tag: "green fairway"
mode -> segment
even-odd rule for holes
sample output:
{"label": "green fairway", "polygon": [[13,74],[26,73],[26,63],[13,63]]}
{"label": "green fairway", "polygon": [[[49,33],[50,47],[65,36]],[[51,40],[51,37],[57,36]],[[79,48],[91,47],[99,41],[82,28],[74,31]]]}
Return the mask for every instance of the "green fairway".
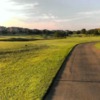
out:
{"label": "green fairway", "polygon": [[[26,42],[16,42],[2,42],[1,40],[0,45],[0,100],[42,100],[42,98],[46,92],[51,83],[57,72],[61,66],[65,58],[73,47],[74,46],[77,44],[86,42],[95,41],[99,41],[100,39],[100,37],[72,37],[70,38],[63,39],[47,40],[42,40]],[[97,48],[99,46],[100,49],[100,44],[97,44]]]}

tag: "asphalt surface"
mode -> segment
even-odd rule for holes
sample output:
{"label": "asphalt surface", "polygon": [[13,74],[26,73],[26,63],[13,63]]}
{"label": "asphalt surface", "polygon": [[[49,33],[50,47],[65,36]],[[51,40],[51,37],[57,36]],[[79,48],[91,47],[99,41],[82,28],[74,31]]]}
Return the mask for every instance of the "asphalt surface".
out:
{"label": "asphalt surface", "polygon": [[75,48],[71,54],[69,58],[66,62],[64,66],[62,66],[62,67],[54,81],[50,89],[44,99],[45,100],[100,100],[100,50],[96,50],[93,46],[94,46],[94,43],[88,43],[84,44],[81,44],[75,47]]}

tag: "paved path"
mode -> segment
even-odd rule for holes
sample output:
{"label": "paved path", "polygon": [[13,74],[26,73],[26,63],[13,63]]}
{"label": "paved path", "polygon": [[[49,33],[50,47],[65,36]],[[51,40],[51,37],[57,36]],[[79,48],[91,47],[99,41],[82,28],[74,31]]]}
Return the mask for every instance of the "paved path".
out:
{"label": "paved path", "polygon": [[100,100],[100,51],[93,48],[94,43],[89,43],[85,44],[81,44],[76,47],[73,51],[70,57],[66,63],[62,68],[56,78],[50,90],[46,96],[47,97],[43,100]]}

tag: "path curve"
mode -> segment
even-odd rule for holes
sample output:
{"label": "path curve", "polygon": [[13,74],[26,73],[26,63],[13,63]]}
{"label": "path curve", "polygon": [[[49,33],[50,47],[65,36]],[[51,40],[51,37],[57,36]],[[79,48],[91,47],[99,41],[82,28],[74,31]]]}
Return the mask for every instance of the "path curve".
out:
{"label": "path curve", "polygon": [[62,66],[62,67],[50,89],[44,99],[45,100],[100,100],[100,51],[95,49],[94,47],[93,47],[95,43],[83,43],[85,44],[80,44],[77,46],[75,48],[71,54],[71,55],[68,60],[68,62],[67,60],[64,66]]}

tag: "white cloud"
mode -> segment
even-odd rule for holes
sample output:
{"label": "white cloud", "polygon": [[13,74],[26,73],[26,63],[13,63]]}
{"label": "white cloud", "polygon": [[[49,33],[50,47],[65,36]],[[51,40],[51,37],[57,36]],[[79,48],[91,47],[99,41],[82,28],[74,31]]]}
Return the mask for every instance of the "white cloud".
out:
{"label": "white cloud", "polygon": [[62,19],[60,18],[55,19],[55,22],[70,22],[77,21],[88,17],[84,16],[80,16],[74,15],[74,17]]}
{"label": "white cloud", "polygon": [[91,11],[83,12],[79,12],[74,15],[73,14],[73,18],[72,16],[64,19],[59,18],[54,20],[56,21],[54,22],[64,22],[62,23],[66,22],[64,23],[68,22],[72,22],[82,20],[94,18],[96,18],[96,16],[94,15],[100,14],[100,10],[96,11]]}
{"label": "white cloud", "polygon": [[98,11],[92,11],[80,12],[77,14],[82,15],[95,15],[100,14],[100,10],[96,10]]}
{"label": "white cloud", "polygon": [[[6,22],[6,21],[17,18],[21,19],[25,19],[26,18],[27,20],[27,16],[28,17],[26,12],[24,11],[29,10],[31,9],[34,10],[36,9],[34,8],[40,4],[37,2],[31,3],[33,4],[26,4],[28,3],[21,5],[15,4],[17,3],[12,1],[12,2],[9,0],[1,0],[0,3],[0,23]],[[32,14],[34,13],[33,11]]]}
{"label": "white cloud", "polygon": [[55,19],[55,22],[69,22],[81,19],[79,18],[67,18],[65,19]]}
{"label": "white cloud", "polygon": [[[37,22],[41,22],[39,21],[46,23],[44,22],[49,22],[53,21],[57,19],[57,16],[54,15],[50,13],[44,13],[42,14],[38,15],[40,16],[37,15],[33,15],[33,17],[29,17],[26,21],[30,22],[29,20],[31,20],[31,22]],[[24,21],[25,21],[25,20],[24,19]]]}
{"label": "white cloud", "polygon": [[57,17],[50,13],[48,14],[41,14],[43,15],[39,18],[46,19],[56,19]]}

